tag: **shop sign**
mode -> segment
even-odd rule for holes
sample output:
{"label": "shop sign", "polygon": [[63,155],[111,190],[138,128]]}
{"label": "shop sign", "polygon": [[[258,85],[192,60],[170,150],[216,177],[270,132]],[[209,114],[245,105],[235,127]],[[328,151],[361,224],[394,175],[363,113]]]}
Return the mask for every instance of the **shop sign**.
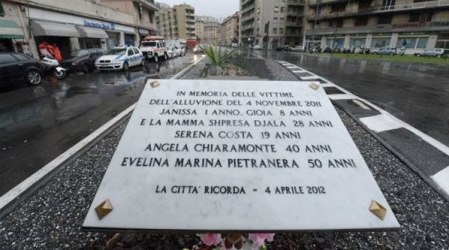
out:
{"label": "shop sign", "polygon": [[97,28],[105,30],[115,30],[115,24],[113,23],[98,22],[89,20],[84,20],[84,26],[88,27]]}

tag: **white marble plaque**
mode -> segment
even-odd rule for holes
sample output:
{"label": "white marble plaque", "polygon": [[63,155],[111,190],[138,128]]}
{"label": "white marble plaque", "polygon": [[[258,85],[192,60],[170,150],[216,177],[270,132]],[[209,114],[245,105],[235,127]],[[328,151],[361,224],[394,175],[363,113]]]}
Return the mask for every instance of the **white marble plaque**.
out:
{"label": "white marble plaque", "polygon": [[[288,231],[384,229],[400,227],[396,219],[361,155],[333,106],[320,85],[311,82],[251,81],[160,80],[155,84],[148,83],[143,92],[118,146],[86,217],[83,228],[212,231],[242,230],[247,231]],[[100,220],[94,208],[108,199],[113,207],[111,212]],[[376,201],[386,208],[386,215],[382,220],[369,210],[372,201]]]}

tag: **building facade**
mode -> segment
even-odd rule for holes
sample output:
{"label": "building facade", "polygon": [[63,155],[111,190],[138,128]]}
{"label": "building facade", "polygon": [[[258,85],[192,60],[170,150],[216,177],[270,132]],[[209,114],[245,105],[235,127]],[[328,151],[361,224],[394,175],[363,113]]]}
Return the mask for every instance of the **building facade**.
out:
{"label": "building facade", "polygon": [[[152,0],[134,0],[117,2],[105,0],[79,0],[75,1],[65,0],[9,0],[0,2],[5,15],[0,16],[0,34],[5,33],[3,37],[12,40],[6,45],[10,47],[12,42],[14,51],[20,51],[28,48],[33,57],[39,58],[38,48],[40,44],[45,43],[56,45],[61,51],[63,58],[67,58],[71,52],[81,49],[94,48],[109,48],[128,45],[138,45],[142,36],[156,31],[154,20],[154,14],[157,9]],[[142,19],[138,14],[137,9],[142,13]],[[7,30],[1,26],[11,26]],[[143,19],[146,14],[146,20]],[[152,23],[150,17],[153,19]]]}
{"label": "building facade", "polygon": [[240,39],[239,34],[239,18],[240,14],[241,13],[237,12],[234,14],[224,19],[221,25],[220,39],[220,43],[224,45],[230,46],[233,43],[239,43]]}
{"label": "building facade", "polygon": [[174,5],[172,8],[164,8],[156,13],[156,23],[160,30],[159,34],[165,37],[165,39],[172,40],[179,40],[196,39],[195,14],[194,16],[195,11],[193,7],[187,4],[182,4],[178,5]]}
{"label": "building facade", "polygon": [[220,34],[220,24],[218,20],[216,18],[208,16],[196,16],[196,20],[197,26],[196,25],[197,35],[198,39],[204,43],[211,44],[216,44],[219,42]]}
{"label": "building facade", "polygon": [[302,45],[303,41],[305,0],[274,0],[270,1],[256,0],[240,0],[240,41],[244,47],[258,45],[266,48],[271,49],[288,44],[291,45]]}
{"label": "building facade", "polygon": [[427,48],[444,48],[449,51],[449,1],[445,0],[360,0],[356,1],[328,0],[309,0],[307,12],[306,43],[308,47],[317,46],[335,48],[374,48],[388,47],[404,49],[406,54],[412,54],[419,50]]}

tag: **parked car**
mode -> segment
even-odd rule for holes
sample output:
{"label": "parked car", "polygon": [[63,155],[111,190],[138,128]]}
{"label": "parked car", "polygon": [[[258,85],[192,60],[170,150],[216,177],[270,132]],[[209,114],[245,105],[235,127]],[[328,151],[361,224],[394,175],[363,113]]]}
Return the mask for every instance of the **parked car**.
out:
{"label": "parked car", "polygon": [[297,52],[304,52],[304,50],[302,46],[294,46],[296,47],[292,47],[291,46],[290,51]]}
{"label": "parked car", "polygon": [[275,48],[275,51],[291,51],[291,49],[292,47],[288,45],[283,45],[285,46],[280,46]]}
{"label": "parked car", "polygon": [[43,64],[39,61],[27,55],[18,53],[0,53],[0,86],[3,87],[3,85],[11,84],[19,82],[24,82],[31,86],[40,85],[48,73],[49,69]]}
{"label": "parked car", "polygon": [[181,44],[180,47],[181,52],[182,56],[185,56],[186,55],[186,51],[187,49],[185,45]]}
{"label": "parked car", "polygon": [[262,50],[263,49],[260,45],[256,45],[252,47],[251,48],[251,49],[256,50]]}
{"label": "parked car", "polygon": [[370,52],[373,54],[380,55],[396,55],[398,54],[403,55],[405,51],[401,50],[398,51],[397,48],[384,47],[386,48],[374,49]]}
{"label": "parked car", "polygon": [[435,48],[433,49],[425,49],[421,51],[415,53],[414,55],[419,57],[420,56],[440,57],[444,54],[444,49],[440,48]]}
{"label": "parked car", "polygon": [[183,51],[181,47],[181,45],[176,45],[175,44],[174,49],[176,56],[184,56],[185,54],[185,50]]}
{"label": "parked car", "polygon": [[166,60],[169,58],[168,51],[167,53],[166,43],[163,37],[161,36],[148,36],[144,38],[144,40],[140,42],[140,47],[139,47],[146,59],[151,59],[155,62],[159,62],[159,59]]}
{"label": "parked car", "polygon": [[131,46],[132,47],[115,48],[110,50],[96,60],[95,65],[96,68],[101,71],[106,70],[123,70],[127,71],[130,67],[138,65],[144,65],[145,61],[142,52],[138,48]]}
{"label": "parked car", "polygon": [[173,58],[177,56],[178,55],[174,47],[174,45],[170,45],[170,44],[166,46],[166,50],[168,57],[169,58]]}
{"label": "parked car", "polygon": [[62,67],[63,67],[69,70],[69,72],[77,72],[81,71],[82,72],[87,73],[94,70],[95,68],[95,62],[99,57],[103,55],[104,51],[103,49],[95,48],[93,49],[89,49],[79,50],[72,52],[69,59],[65,60],[61,63]]}
{"label": "parked car", "polygon": [[199,53],[203,53],[203,50],[201,46],[197,45],[193,48],[193,53],[195,54]]}

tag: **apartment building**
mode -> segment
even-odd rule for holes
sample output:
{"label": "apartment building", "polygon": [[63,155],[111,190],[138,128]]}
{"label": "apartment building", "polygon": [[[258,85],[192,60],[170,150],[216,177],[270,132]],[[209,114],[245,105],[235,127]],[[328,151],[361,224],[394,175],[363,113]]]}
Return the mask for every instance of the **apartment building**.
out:
{"label": "apartment building", "polygon": [[141,35],[156,31],[156,27],[151,19],[155,17],[153,12],[157,9],[152,0],[111,1],[107,0],[79,0],[75,1],[67,0],[5,0],[0,2],[0,29],[0,43],[1,50],[10,51],[21,51],[32,54],[35,58],[39,58],[38,46],[44,42],[58,46],[64,58],[68,57],[70,53],[76,50],[90,48],[108,48],[129,45],[138,45]]}
{"label": "apartment building", "polygon": [[195,14],[194,16],[195,11],[193,7],[187,4],[182,4],[178,5],[175,5],[171,8],[166,8],[162,9],[156,13],[156,21],[157,25],[160,29],[160,34],[169,40],[178,40],[196,39]]}
{"label": "apartment building", "polygon": [[222,23],[221,25],[220,38],[220,43],[224,45],[230,46],[232,42],[233,43],[239,43],[240,38],[239,37],[239,18],[240,14],[241,13],[237,12],[231,16],[225,18]]}
{"label": "apartment building", "polygon": [[257,0],[240,0],[240,38],[243,46],[252,46],[257,45],[270,49],[287,44],[292,45],[299,45],[303,43],[304,12],[305,4],[305,0],[273,0],[269,1]]}
{"label": "apartment building", "polygon": [[197,36],[203,43],[212,44],[217,44],[219,40],[220,34],[220,23],[217,18],[209,16],[196,16],[196,20],[197,26],[196,25]]}
{"label": "apartment building", "polygon": [[342,0],[310,0],[307,9],[306,42],[308,47],[317,46],[335,48],[371,48],[392,47],[405,49],[405,54],[412,54],[416,51],[428,48],[444,48],[449,51],[449,0]]}
{"label": "apartment building", "polygon": [[204,22],[205,21],[196,19],[195,21],[196,31],[195,29],[196,33],[197,39],[200,40],[200,41],[204,39]]}

